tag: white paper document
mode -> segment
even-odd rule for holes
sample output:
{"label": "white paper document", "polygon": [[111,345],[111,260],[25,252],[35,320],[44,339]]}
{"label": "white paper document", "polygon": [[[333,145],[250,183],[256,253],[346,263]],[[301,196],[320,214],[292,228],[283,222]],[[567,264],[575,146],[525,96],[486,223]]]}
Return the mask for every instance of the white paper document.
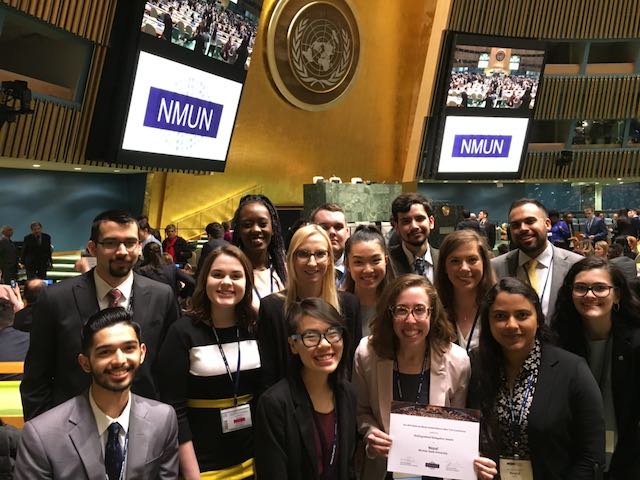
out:
{"label": "white paper document", "polygon": [[479,444],[480,412],[473,410],[421,405],[401,402],[392,402],[389,434],[393,438],[388,460],[388,471],[458,480],[476,480],[472,462],[479,454]]}

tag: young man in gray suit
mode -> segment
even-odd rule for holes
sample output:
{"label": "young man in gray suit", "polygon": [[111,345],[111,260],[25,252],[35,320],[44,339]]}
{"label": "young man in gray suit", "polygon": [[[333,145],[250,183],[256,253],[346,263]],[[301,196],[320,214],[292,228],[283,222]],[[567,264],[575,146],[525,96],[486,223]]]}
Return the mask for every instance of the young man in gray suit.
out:
{"label": "young man in gray suit", "polygon": [[534,199],[523,198],[512,203],[509,210],[509,225],[512,241],[518,248],[492,259],[491,263],[495,271],[498,280],[505,277],[516,277],[532,286],[537,292],[540,298],[547,325],[554,311],[557,294],[570,267],[583,257],[567,250],[555,247],[548,240],[551,224],[547,211],[542,203]]}
{"label": "young man in gray suit", "polygon": [[91,375],[92,383],[87,391],[46,412],[25,424],[17,455],[14,475],[16,479],[55,478],[80,480],[97,478],[113,480],[124,478],[178,479],[178,455],[177,422],[175,411],[170,406],[132,394],[130,389],[136,372],[145,359],[146,347],[140,340],[140,326],[131,321],[131,316],[123,307],[104,309],[92,316],[82,329],[82,351],[77,358],[83,371]]}

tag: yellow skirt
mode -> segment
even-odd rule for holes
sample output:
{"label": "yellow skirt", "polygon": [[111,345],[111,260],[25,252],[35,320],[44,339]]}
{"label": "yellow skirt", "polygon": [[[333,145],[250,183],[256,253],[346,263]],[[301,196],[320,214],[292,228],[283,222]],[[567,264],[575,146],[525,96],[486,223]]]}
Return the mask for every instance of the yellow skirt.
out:
{"label": "yellow skirt", "polygon": [[242,463],[222,470],[203,472],[199,475],[201,479],[212,480],[240,480],[248,478],[254,475],[254,459],[249,459]]}

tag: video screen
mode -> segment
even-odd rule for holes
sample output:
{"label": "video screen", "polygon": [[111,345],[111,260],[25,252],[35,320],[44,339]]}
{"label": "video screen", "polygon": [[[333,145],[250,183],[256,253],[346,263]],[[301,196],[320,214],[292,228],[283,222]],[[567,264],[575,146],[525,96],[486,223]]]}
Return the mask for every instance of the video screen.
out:
{"label": "video screen", "polygon": [[500,46],[497,39],[495,46],[456,44],[453,50],[446,102],[446,107],[451,108],[498,109],[509,109],[530,113],[534,108],[544,62],[545,51]]}
{"label": "video screen", "polygon": [[498,174],[502,179],[506,176],[514,176],[519,173],[521,162],[526,145],[527,130],[530,120],[524,117],[446,116],[437,174],[460,174],[468,178],[473,178],[473,174]]}
{"label": "video screen", "polygon": [[[243,84],[140,50],[132,93],[121,147],[123,151],[138,152],[212,161],[200,168],[207,170],[223,171],[234,126]],[[172,168],[181,168],[174,160]]]}
{"label": "video screen", "polygon": [[237,66],[238,69],[244,70],[248,69],[256,38],[260,13],[262,6],[262,0],[241,0],[220,2],[220,0],[185,0],[179,1],[151,0],[146,3],[141,28],[143,33],[185,48],[214,60]]}

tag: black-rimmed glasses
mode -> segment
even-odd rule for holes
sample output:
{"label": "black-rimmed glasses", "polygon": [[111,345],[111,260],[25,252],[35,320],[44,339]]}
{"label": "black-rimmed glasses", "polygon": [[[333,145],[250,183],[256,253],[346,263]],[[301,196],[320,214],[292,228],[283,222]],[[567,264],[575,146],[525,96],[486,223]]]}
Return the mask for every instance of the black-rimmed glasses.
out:
{"label": "black-rimmed glasses", "polygon": [[324,332],[322,332],[315,330],[309,330],[305,331],[300,334],[293,334],[289,337],[295,340],[301,340],[304,346],[308,348],[317,347],[322,340],[322,338],[326,339],[328,343],[335,344],[341,341],[343,337],[343,329],[339,327],[331,327]]}
{"label": "black-rimmed glasses", "polygon": [[122,243],[127,250],[132,250],[138,245],[139,241],[136,239],[127,239],[122,241],[114,239],[108,239],[101,241],[94,242],[100,245],[106,250],[115,250],[119,248]]}
{"label": "black-rimmed glasses", "polygon": [[312,252],[305,250],[297,250],[295,253],[295,257],[300,260],[307,262],[310,262],[311,257],[315,257],[316,262],[322,262],[328,259],[329,252],[326,250],[319,250]]}
{"label": "black-rimmed glasses", "polygon": [[612,289],[616,287],[605,284],[594,284],[590,286],[586,284],[581,283],[577,283],[573,285],[572,291],[575,295],[580,296],[586,296],[589,291],[593,292],[594,296],[601,298],[609,296]]}

